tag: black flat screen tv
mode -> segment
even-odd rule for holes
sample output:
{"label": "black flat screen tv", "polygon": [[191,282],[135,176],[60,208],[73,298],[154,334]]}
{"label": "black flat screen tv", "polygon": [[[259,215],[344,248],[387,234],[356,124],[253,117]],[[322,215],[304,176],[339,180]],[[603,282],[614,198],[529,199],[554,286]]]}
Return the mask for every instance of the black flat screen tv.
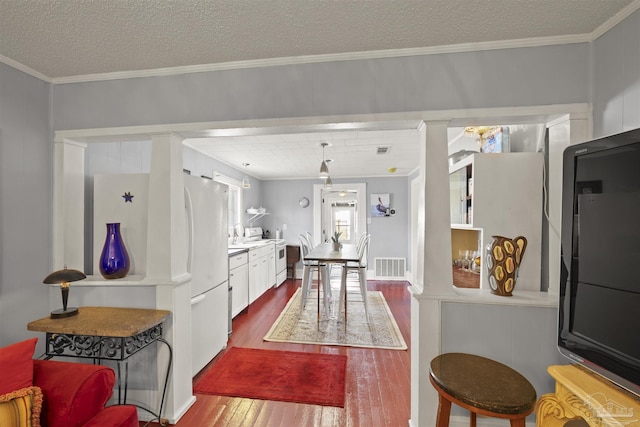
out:
{"label": "black flat screen tv", "polygon": [[561,238],[561,280],[559,292],[558,345],[561,354],[640,396],[640,129],[622,133],[571,146],[565,149],[563,157],[562,225]]}

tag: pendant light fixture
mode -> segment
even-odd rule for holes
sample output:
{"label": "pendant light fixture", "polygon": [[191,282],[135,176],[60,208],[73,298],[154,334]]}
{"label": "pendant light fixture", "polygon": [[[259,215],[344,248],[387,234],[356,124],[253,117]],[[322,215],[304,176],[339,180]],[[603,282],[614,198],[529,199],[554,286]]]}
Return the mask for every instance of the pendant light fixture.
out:
{"label": "pendant light fixture", "polygon": [[329,173],[327,163],[325,160],[325,157],[324,148],[330,144],[326,142],[322,142],[320,145],[322,146],[323,154],[323,158],[320,169],[319,176],[320,178],[324,179],[328,179],[329,177]]}
{"label": "pendant light fixture", "polygon": [[324,188],[327,189],[332,189],[332,181],[330,175],[325,181]]}
{"label": "pendant light fixture", "polygon": [[[250,189],[251,187],[251,186],[248,175],[246,174],[245,174],[242,181],[242,188],[245,189]],[[245,169],[251,164],[247,163],[243,163],[243,165],[245,168]]]}

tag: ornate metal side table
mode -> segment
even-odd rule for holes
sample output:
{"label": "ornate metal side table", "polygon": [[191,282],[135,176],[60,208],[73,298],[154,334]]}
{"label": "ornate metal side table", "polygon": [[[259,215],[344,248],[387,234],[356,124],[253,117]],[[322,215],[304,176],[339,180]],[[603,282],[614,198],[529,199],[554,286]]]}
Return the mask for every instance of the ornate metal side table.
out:
{"label": "ornate metal side table", "polygon": [[[118,404],[126,404],[127,398],[128,367],[127,358],[155,342],[165,343],[169,351],[169,356],[160,405],[157,413],[148,408],[135,405],[155,416],[161,424],[161,418],[172,361],[172,349],[169,343],[162,337],[163,323],[172,312],[164,310],[111,307],[88,307],[79,307],[78,315],[70,317],[53,319],[48,317],[30,322],[27,327],[29,331],[46,332],[46,349],[43,358],[48,359],[57,356],[87,358],[94,359],[94,363],[104,360],[117,361]],[[121,362],[125,363],[124,383],[122,380]]]}

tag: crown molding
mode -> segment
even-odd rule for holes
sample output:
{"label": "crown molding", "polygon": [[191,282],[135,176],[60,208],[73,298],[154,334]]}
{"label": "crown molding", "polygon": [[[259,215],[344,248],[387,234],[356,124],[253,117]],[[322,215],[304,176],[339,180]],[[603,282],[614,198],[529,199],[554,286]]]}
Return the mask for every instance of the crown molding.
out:
{"label": "crown molding", "polygon": [[604,34],[617,25],[636,11],[640,9],[640,0],[635,0],[626,7],[609,19],[604,23],[598,27],[595,31],[591,33],[591,41],[595,40]]}
{"label": "crown molding", "polygon": [[53,83],[53,79],[43,74],[7,57],[3,55],[0,55],[0,63],[3,63],[25,73],[41,80],[48,83]]}
{"label": "crown molding", "polygon": [[531,47],[592,42],[617,25],[633,13],[640,9],[640,0],[635,0],[591,33],[583,34],[483,42],[415,48],[354,52],[320,55],[311,55],[253,60],[152,69],[91,74],[51,78],[5,56],[0,55],[0,62],[4,63],[25,73],[49,83],[62,84],[163,76],[228,70],[330,62],[390,58],[397,57],[430,55]]}
{"label": "crown molding", "polygon": [[280,66],[330,62],[390,58],[397,57],[429,55],[518,48],[591,42],[592,38],[590,34],[572,35],[521,39],[448,45],[429,47],[354,52],[320,55],[312,55],[219,63],[154,69],[117,72],[63,77],[51,79],[54,84],[62,84],[147,77],[153,77],[226,70]]}

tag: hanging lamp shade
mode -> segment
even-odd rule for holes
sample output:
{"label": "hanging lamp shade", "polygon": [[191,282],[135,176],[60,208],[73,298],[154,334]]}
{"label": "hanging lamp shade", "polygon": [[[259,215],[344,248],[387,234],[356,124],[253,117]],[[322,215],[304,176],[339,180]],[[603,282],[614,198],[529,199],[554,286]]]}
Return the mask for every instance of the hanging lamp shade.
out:
{"label": "hanging lamp shade", "polygon": [[319,177],[324,179],[328,179],[329,177],[329,173],[327,163],[323,160],[320,168]]}
{"label": "hanging lamp shade", "polygon": [[320,169],[319,176],[320,178],[324,179],[328,179],[329,177],[329,172],[328,168],[327,163],[325,160],[325,155],[324,151],[325,147],[329,145],[330,144],[326,142],[322,142],[320,145],[322,146],[323,155],[322,158],[323,158]]}
{"label": "hanging lamp shade", "polygon": [[251,188],[251,185],[249,181],[248,176],[245,175],[243,178],[242,183],[242,187],[243,189],[247,189]]}
{"label": "hanging lamp shade", "polygon": [[[242,181],[241,185],[243,189],[250,189],[251,187],[251,186],[248,175],[245,174],[242,180]],[[243,163],[243,165],[246,169],[250,164],[248,163]]]}
{"label": "hanging lamp shade", "polygon": [[332,187],[332,181],[329,175],[325,181],[324,188],[327,189],[331,189]]}

